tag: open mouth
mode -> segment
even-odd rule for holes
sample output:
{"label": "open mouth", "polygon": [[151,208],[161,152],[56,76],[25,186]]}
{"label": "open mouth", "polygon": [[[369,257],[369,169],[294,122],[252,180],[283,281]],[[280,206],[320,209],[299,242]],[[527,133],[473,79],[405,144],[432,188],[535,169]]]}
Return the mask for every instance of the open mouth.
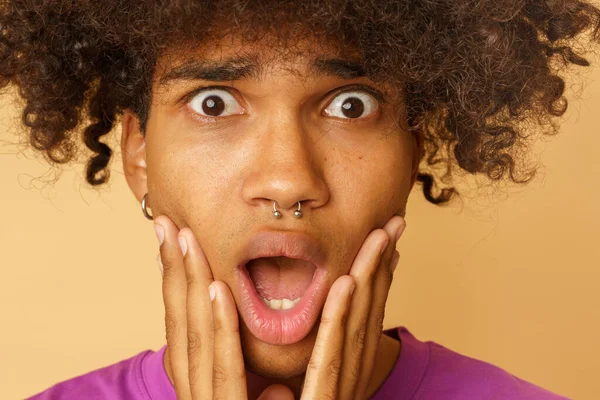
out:
{"label": "open mouth", "polygon": [[326,279],[327,275],[326,269],[317,267],[308,261],[281,256],[259,257],[239,266],[238,271],[241,298],[240,307],[241,316],[248,328],[255,337],[266,343],[277,345],[293,344],[300,341],[310,333],[316,322],[324,304],[327,293]]}
{"label": "open mouth", "polygon": [[315,265],[306,261],[282,256],[274,257],[262,257],[248,261],[245,267],[258,295],[259,295],[267,307],[273,310],[288,310],[293,308],[302,298],[313,280],[317,268]]}
{"label": "open mouth", "polygon": [[327,295],[327,282],[328,274],[326,266],[327,260],[326,253],[320,243],[311,236],[300,232],[263,231],[253,235],[242,249],[236,271],[238,285],[240,316],[252,335],[263,342],[276,345],[284,345],[298,342],[308,335],[314,327],[322,309]]}

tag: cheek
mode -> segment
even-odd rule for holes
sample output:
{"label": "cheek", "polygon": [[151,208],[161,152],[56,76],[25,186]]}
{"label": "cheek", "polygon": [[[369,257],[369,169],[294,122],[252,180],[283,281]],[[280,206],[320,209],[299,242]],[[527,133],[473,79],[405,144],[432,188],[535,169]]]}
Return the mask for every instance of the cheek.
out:
{"label": "cheek", "polygon": [[399,139],[386,139],[383,144],[373,151],[345,158],[335,165],[331,166],[330,173],[332,185],[336,195],[332,197],[336,203],[335,213],[338,217],[336,231],[346,239],[341,244],[339,256],[345,259],[344,265],[350,266],[353,258],[357,253],[368,234],[373,230],[384,226],[393,215],[398,214],[404,209],[409,193],[410,185],[412,158],[410,143]]}
{"label": "cheek", "polygon": [[155,147],[149,149],[148,171],[149,181],[153,190],[160,199],[160,203],[163,207],[162,211],[170,217],[180,226],[193,226],[197,224],[193,221],[202,221],[204,226],[208,228],[224,202],[224,197],[231,192],[230,184],[231,180],[229,163],[226,158],[227,154],[221,154],[213,148],[209,149],[200,144],[185,140],[181,140],[168,143],[156,143]]}
{"label": "cheek", "polygon": [[409,144],[399,138],[382,140],[381,146],[364,153],[345,158],[340,164],[332,169],[331,175],[339,193],[338,198],[341,203],[341,211],[345,215],[344,221],[351,221],[355,220],[368,222],[374,224],[388,222],[381,219],[385,217],[389,218],[404,207],[410,188],[412,156]]}

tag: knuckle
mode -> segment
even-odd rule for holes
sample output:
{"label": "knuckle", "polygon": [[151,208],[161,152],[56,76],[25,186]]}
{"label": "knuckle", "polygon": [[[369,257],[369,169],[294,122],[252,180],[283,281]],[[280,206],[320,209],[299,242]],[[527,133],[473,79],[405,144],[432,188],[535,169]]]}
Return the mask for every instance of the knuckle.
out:
{"label": "knuckle", "polygon": [[382,311],[378,314],[376,327],[377,329],[377,334],[380,334],[383,329],[385,316],[385,312],[383,311]]}
{"label": "knuckle", "polygon": [[195,284],[199,282],[198,275],[194,270],[194,269],[190,262],[184,262],[184,268],[186,280],[188,287]]}
{"label": "knuckle", "polygon": [[178,326],[176,320],[169,313],[165,313],[165,325],[166,335],[167,341],[171,341],[173,338],[177,337],[178,332]]}
{"label": "knuckle", "polygon": [[307,370],[319,371],[318,375],[328,377],[320,382],[325,385],[324,390],[320,395],[319,399],[330,399],[335,400],[336,398],[338,379],[342,356],[341,351],[335,350],[330,359],[324,363],[323,360],[311,358],[309,361]]}
{"label": "knuckle", "polygon": [[[327,364],[324,371],[328,374],[326,375],[332,377],[336,377],[339,375],[340,365],[341,367],[342,354],[341,349],[336,349],[331,356],[331,358]],[[328,381],[337,382],[337,379],[331,379]]]}
{"label": "knuckle", "polygon": [[[318,370],[321,368],[321,364],[319,360],[318,360],[313,357],[312,356],[309,360],[307,367],[307,371],[312,370]],[[316,351],[316,346],[315,349]]]}
{"label": "knuckle", "polygon": [[329,392],[323,393],[320,398],[324,400],[338,400],[336,395],[335,393],[331,393],[333,392],[337,389],[336,388],[337,385],[332,382],[328,385],[330,385],[330,389]]}
{"label": "knuckle", "polygon": [[169,258],[165,255],[161,253],[160,258],[163,268],[164,279],[169,279],[174,272],[173,264]]}
{"label": "knuckle", "polygon": [[380,338],[383,330],[384,320],[385,315],[383,311],[378,313],[375,320],[375,324],[372,326],[372,330],[371,334],[373,338]]}
{"label": "knuckle", "polygon": [[185,270],[186,280],[188,287],[193,285],[197,283],[197,277],[192,273],[190,273],[190,269],[189,266],[186,265]]}
{"label": "knuckle", "polygon": [[331,317],[332,316],[323,315],[321,318],[321,325],[331,325],[335,323],[335,318]]}
{"label": "knuckle", "polygon": [[[326,380],[328,388],[321,398],[328,400],[337,400],[337,391],[338,379],[328,379]],[[333,359],[327,369],[328,376],[333,377],[337,377],[340,366],[334,365],[334,361]]]}
{"label": "knuckle", "polygon": [[186,277],[186,282],[187,280],[188,285],[198,282],[198,274],[196,270],[193,266],[191,262],[184,262],[184,269]]}
{"label": "knuckle", "polygon": [[187,334],[188,338],[188,354],[190,358],[198,356],[202,350],[203,342],[201,336],[196,330],[189,329]]}
{"label": "knuckle", "polygon": [[361,324],[359,328],[354,334],[352,338],[352,343],[354,348],[362,348],[364,345],[366,330],[365,324]]}
{"label": "knuckle", "polygon": [[213,323],[213,327],[215,336],[216,336],[222,333],[224,328],[223,327],[223,322],[221,318],[216,315],[214,315]]}
{"label": "knuckle", "polygon": [[358,379],[360,375],[361,367],[359,363],[354,363],[351,368],[351,373],[350,382],[356,382]]}
{"label": "knuckle", "polygon": [[215,387],[219,387],[223,386],[227,383],[227,379],[228,379],[226,370],[219,364],[215,364],[213,367],[213,384]]}

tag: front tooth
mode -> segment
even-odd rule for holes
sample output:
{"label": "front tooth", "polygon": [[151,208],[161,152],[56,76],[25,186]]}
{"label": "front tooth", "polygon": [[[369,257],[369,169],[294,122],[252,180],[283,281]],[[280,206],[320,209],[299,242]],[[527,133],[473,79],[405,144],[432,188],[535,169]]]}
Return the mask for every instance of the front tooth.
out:
{"label": "front tooth", "polygon": [[291,300],[285,298],[283,299],[282,300],[282,304],[281,308],[282,310],[286,310],[290,309],[294,306],[294,302]]}
{"label": "front tooth", "polygon": [[267,300],[266,298],[262,297],[261,297],[264,303],[270,308],[276,310],[287,310],[293,308],[301,299],[302,298],[293,299],[295,300],[290,300],[286,298],[282,299],[277,299]]}
{"label": "front tooth", "polygon": [[280,299],[273,299],[269,301],[269,307],[272,309],[276,310],[280,310],[282,305],[282,300]]}

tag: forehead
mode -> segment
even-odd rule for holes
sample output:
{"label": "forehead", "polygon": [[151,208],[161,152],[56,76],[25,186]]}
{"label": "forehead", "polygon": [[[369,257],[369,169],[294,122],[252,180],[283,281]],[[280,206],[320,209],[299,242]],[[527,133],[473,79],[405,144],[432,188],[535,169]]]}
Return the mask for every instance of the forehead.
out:
{"label": "forehead", "polygon": [[163,86],[179,80],[201,79],[215,81],[224,81],[248,78],[259,80],[267,74],[278,73],[291,73],[299,76],[316,75],[336,75],[346,79],[364,76],[363,60],[355,49],[337,45],[335,41],[310,35],[293,39],[281,40],[280,38],[267,35],[258,40],[250,41],[236,35],[228,35],[222,38],[203,41],[201,44],[189,43],[168,49],[162,53],[157,61],[155,78],[157,86]]}

